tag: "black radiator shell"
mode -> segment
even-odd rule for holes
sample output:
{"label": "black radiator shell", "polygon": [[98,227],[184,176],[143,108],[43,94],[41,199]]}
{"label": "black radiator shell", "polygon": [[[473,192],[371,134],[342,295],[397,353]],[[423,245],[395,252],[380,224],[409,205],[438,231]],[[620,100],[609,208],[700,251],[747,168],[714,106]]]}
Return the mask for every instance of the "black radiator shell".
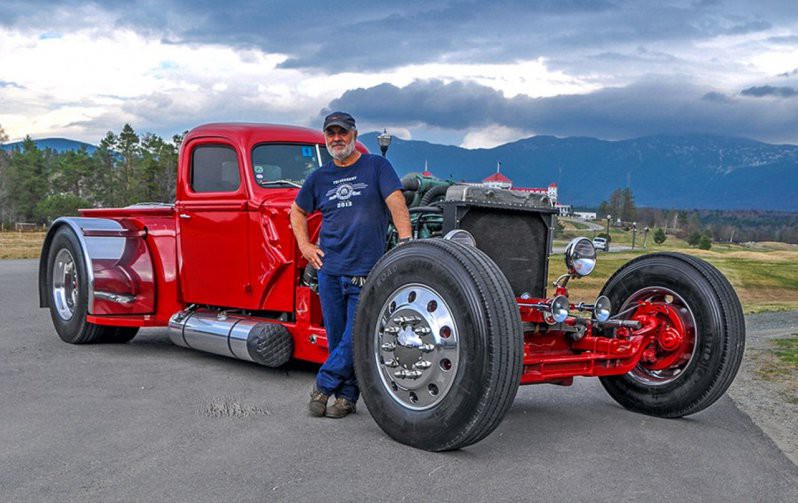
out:
{"label": "black radiator shell", "polygon": [[449,188],[446,200],[439,203],[443,208],[444,221],[442,230],[444,235],[454,229],[464,229],[474,236],[478,248],[488,255],[499,267],[507,278],[515,295],[519,297],[525,293],[538,298],[546,297],[546,290],[548,270],[548,257],[551,252],[553,236],[553,220],[558,211],[548,205],[547,199],[507,190],[478,187],[454,187]]}

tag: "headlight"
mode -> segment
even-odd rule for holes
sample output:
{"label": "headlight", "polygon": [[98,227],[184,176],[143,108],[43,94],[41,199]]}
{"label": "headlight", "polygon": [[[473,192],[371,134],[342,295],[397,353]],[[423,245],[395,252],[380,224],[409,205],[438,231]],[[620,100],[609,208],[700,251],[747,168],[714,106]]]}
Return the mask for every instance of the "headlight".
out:
{"label": "headlight", "polygon": [[453,229],[447,233],[443,238],[449,240],[473,247],[476,247],[476,241],[472,234],[467,231],[463,229]]}
{"label": "headlight", "polygon": [[611,310],[611,303],[608,297],[602,295],[597,298],[594,305],[594,314],[596,321],[603,322],[608,320],[610,316]]}
{"label": "headlight", "polygon": [[565,263],[569,274],[575,277],[583,277],[588,275],[594,270],[596,263],[596,250],[590,239],[584,237],[580,237],[571,241],[568,245],[565,251]]}
{"label": "headlight", "polygon": [[568,318],[569,314],[569,308],[570,306],[569,301],[564,295],[559,295],[552,300],[551,307],[551,314],[555,322],[560,323],[564,322]]}

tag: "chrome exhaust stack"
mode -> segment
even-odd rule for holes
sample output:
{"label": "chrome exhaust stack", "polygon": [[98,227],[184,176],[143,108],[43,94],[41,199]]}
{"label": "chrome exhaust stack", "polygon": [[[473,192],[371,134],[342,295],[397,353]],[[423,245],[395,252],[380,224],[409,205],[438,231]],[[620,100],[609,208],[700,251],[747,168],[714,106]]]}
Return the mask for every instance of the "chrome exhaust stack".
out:
{"label": "chrome exhaust stack", "polygon": [[206,309],[182,310],[171,317],[169,324],[169,337],[172,342],[179,346],[252,362],[271,367],[279,367],[289,360],[293,352],[293,340],[287,329],[282,325],[273,321]]}

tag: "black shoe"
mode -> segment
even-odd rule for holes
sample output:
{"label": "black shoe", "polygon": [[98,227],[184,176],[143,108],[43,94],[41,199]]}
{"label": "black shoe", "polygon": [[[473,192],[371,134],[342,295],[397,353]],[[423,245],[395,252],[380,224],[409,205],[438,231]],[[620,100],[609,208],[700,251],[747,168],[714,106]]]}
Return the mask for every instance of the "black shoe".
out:
{"label": "black shoe", "polygon": [[345,398],[336,398],[336,399],[332,406],[328,407],[326,411],[326,417],[331,418],[342,418],[352,413],[356,413],[356,407],[355,403]]}
{"label": "black shoe", "polygon": [[327,404],[329,396],[325,394],[320,391],[314,386],[314,387],[310,394],[311,398],[308,407],[311,415],[317,417],[323,417],[327,411]]}

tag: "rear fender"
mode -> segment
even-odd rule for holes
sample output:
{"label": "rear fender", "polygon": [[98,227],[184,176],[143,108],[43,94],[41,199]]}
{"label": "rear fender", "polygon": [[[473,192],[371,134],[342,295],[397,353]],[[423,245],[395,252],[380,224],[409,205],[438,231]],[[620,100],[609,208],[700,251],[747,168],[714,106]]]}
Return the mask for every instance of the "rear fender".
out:
{"label": "rear fender", "polygon": [[152,258],[146,243],[146,228],[130,228],[115,220],[101,218],[63,217],[56,220],[47,233],[40,258],[39,275],[39,294],[41,307],[49,307],[50,297],[47,287],[48,258],[53,237],[59,229],[66,226],[73,232],[80,244],[80,253],[85,264],[88,278],[88,313],[92,315],[147,314],[154,313],[156,289]]}

